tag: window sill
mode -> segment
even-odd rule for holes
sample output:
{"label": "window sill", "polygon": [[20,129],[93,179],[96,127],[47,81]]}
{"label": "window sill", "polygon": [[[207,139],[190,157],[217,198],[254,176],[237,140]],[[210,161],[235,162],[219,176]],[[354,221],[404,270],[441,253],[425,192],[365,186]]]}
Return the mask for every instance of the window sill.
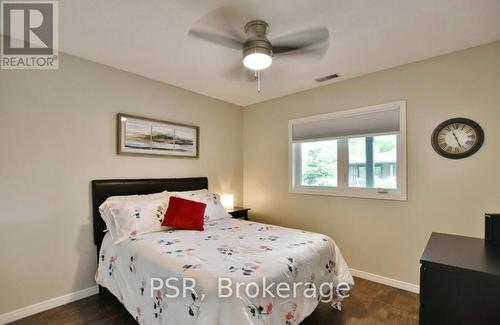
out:
{"label": "window sill", "polygon": [[376,190],[370,191],[363,191],[351,190],[347,191],[328,189],[303,189],[305,188],[295,189],[293,188],[288,190],[290,194],[304,194],[311,195],[334,196],[341,197],[360,198],[369,199],[388,200],[403,201],[407,201],[407,195],[399,192],[390,192],[386,194],[381,194],[376,192]]}

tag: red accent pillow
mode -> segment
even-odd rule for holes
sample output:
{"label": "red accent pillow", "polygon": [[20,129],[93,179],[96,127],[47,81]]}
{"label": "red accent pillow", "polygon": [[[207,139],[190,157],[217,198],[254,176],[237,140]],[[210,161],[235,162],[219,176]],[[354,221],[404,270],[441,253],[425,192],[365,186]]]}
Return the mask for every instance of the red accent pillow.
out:
{"label": "red accent pillow", "polygon": [[206,204],[177,197],[170,197],[168,207],[163,221],[161,225],[166,226],[173,227],[177,229],[204,231],[204,219]]}

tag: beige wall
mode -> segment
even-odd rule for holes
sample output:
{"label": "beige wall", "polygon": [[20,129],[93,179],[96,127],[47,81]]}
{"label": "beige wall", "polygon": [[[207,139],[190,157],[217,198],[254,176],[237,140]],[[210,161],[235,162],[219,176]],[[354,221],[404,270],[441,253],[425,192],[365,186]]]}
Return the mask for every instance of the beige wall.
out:
{"label": "beige wall", "polygon": [[[0,314],[95,285],[93,278],[96,268],[95,247],[93,243],[89,184],[92,179],[208,176],[210,189],[217,192],[233,192],[237,203],[242,203],[242,111],[239,107],[97,64],[63,54],[58,71],[0,71]],[[122,112],[198,125],[201,131],[200,159],[130,157],[115,155],[115,120],[117,112]]]}
{"label": "beige wall", "polygon": [[[419,282],[419,258],[432,231],[452,233],[481,237],[483,233],[483,213],[492,211],[500,212],[500,144],[500,41],[491,44],[403,66],[250,106],[244,111],[244,205],[252,208],[253,218],[263,221],[325,233],[338,243],[349,265],[353,268],[415,284]],[[295,194],[288,194],[288,120],[323,113],[407,99],[408,202]],[[474,119],[484,128],[486,140],[482,149],[472,157],[461,160],[450,160],[438,156],[431,147],[430,136],[436,125],[449,118],[462,116]]]}

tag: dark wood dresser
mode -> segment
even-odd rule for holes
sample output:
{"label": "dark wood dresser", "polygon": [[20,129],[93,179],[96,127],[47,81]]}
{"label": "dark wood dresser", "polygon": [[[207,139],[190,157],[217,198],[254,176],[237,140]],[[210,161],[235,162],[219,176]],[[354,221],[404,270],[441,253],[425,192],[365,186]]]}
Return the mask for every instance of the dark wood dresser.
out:
{"label": "dark wood dresser", "polygon": [[484,324],[500,324],[500,246],[486,246],[483,239],[438,233],[432,233],[421,259],[420,278],[420,324],[471,324],[475,325]]}

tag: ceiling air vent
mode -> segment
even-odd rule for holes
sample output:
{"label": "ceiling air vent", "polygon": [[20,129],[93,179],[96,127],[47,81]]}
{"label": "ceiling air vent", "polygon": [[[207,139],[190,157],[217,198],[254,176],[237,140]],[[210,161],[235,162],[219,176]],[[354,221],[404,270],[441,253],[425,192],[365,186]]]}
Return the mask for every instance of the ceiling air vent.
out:
{"label": "ceiling air vent", "polygon": [[319,78],[315,79],[317,83],[318,82],[322,82],[333,79],[337,78],[340,76],[337,74],[333,74],[331,75],[326,76]]}

